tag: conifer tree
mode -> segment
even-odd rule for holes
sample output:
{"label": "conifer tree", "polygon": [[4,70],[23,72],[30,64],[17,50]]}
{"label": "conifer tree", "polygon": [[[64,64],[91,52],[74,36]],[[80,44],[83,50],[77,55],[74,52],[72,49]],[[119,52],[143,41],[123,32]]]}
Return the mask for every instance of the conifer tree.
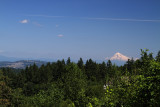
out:
{"label": "conifer tree", "polygon": [[71,63],[70,57],[68,57],[67,61],[67,65]]}
{"label": "conifer tree", "polygon": [[2,71],[0,69],[0,105],[3,107],[4,106],[5,107],[10,105],[10,99],[9,101],[11,94],[11,89],[8,85],[7,87],[6,81],[8,81],[8,78],[5,76],[4,76]]}
{"label": "conifer tree", "polygon": [[160,62],[160,51],[159,51],[156,57],[156,61],[159,62]]}
{"label": "conifer tree", "polygon": [[83,62],[82,58],[80,58],[77,64],[80,69],[83,69],[84,65],[83,67]]}

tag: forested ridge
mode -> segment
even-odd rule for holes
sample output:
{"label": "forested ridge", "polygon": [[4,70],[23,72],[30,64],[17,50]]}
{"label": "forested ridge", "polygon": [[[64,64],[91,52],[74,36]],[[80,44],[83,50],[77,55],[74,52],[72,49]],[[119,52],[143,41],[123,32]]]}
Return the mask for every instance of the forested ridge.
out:
{"label": "forested ridge", "polygon": [[39,67],[35,64],[20,70],[8,68],[0,68],[0,106],[5,107],[53,107],[116,107],[122,107],[120,106],[129,107],[146,107],[151,106],[156,107],[160,106],[160,50],[154,59],[151,52],[150,54],[147,49],[145,50],[141,50],[141,58],[136,60],[130,59],[122,66],[117,66],[109,60],[107,62],[97,63],[91,59],[89,59],[85,63],[81,57],[77,63],[71,62],[69,57],[67,61],[61,60],[56,61],[58,62],[48,63]]}

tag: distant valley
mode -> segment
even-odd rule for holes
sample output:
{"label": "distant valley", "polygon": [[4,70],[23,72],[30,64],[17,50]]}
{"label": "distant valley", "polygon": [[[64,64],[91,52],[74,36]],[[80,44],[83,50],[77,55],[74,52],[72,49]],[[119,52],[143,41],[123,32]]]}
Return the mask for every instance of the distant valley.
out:
{"label": "distant valley", "polygon": [[[46,64],[49,60],[42,59],[41,61],[41,59],[37,60],[31,59],[33,60],[25,60],[27,59],[23,60],[25,59],[22,60],[22,58],[16,58],[12,57],[0,56],[0,68],[5,67],[20,69],[22,69],[26,68],[26,67],[34,64],[35,63],[39,68],[42,64]],[[132,59],[118,52],[116,53],[112,56],[113,57],[107,58],[105,60],[106,64],[109,59],[113,62],[111,63],[113,63],[119,66],[124,65],[127,60],[130,59]],[[104,61],[102,60],[96,60],[96,62],[100,63]],[[73,62],[77,62],[75,59]],[[86,60],[83,61],[86,62]],[[51,62],[53,62],[52,60]]]}
{"label": "distant valley", "polygon": [[22,69],[26,68],[26,67],[34,64],[35,63],[39,68],[42,64],[46,64],[48,62],[36,60],[21,60],[19,61],[12,62],[8,61],[1,61],[0,64],[0,68],[5,67],[14,68],[18,69]]}

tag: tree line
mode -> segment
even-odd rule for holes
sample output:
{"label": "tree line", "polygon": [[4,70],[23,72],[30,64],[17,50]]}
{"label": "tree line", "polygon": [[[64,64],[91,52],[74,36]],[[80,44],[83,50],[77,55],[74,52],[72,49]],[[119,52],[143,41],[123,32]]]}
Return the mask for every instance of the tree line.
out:
{"label": "tree line", "polygon": [[97,63],[91,59],[88,60],[84,63],[81,57],[77,63],[71,62],[69,57],[67,61],[61,60],[56,61],[58,62],[48,63],[39,67],[35,64],[20,70],[19,69],[3,68],[0,69],[0,105],[5,107],[9,106],[14,107],[34,107],[32,106],[41,107],[102,107],[112,107],[117,106],[115,107],[123,106],[127,107],[138,106],[160,106],[160,50],[155,58],[151,55],[153,54],[148,52],[147,48],[146,50],[141,50],[141,58],[136,60],[130,59],[122,66],[117,66],[109,60],[107,62]]}

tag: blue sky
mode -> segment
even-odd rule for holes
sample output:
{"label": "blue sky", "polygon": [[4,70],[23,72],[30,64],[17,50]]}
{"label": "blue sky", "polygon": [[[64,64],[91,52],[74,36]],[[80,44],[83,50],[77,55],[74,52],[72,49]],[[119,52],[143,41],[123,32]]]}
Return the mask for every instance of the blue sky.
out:
{"label": "blue sky", "polygon": [[152,52],[156,55],[160,48],[160,0],[1,0],[0,3],[0,55],[15,57],[26,58],[41,58],[60,59],[64,58],[71,57],[71,59],[78,59],[81,57],[85,59],[91,58],[95,60],[103,60],[107,57],[111,57],[114,53],[119,52],[127,56],[132,57],[140,57],[140,49],[148,48]]}

